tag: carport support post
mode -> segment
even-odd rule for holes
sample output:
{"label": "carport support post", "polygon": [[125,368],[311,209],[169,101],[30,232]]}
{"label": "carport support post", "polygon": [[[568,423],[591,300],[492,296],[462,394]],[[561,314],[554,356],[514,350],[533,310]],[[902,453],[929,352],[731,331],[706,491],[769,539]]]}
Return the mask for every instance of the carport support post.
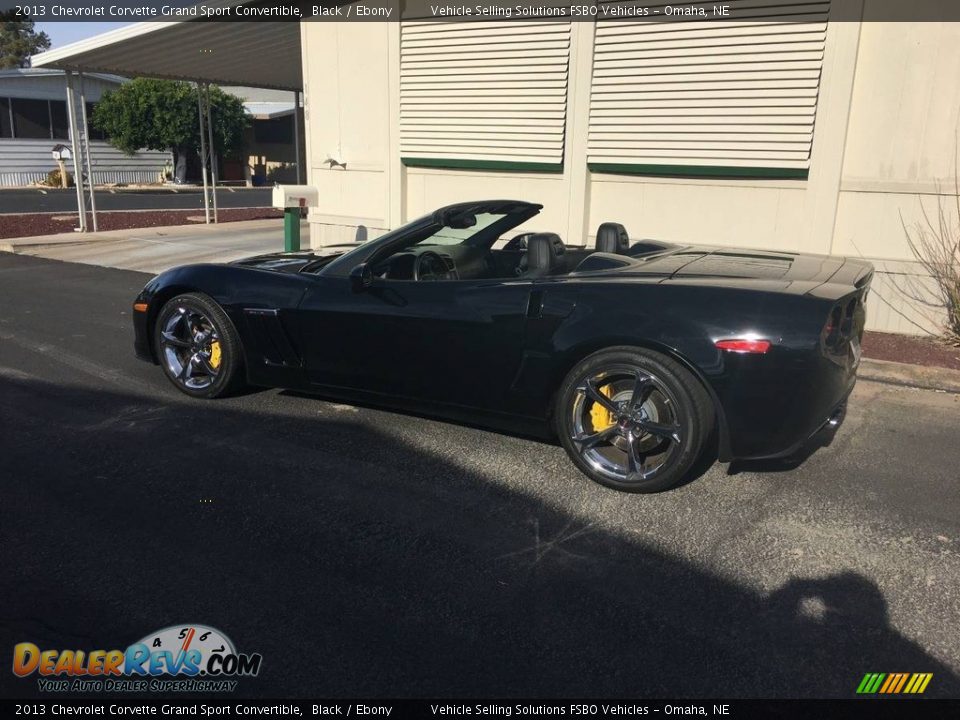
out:
{"label": "carport support post", "polygon": [[85,198],[83,189],[82,162],[78,139],[78,119],[76,115],[76,99],[73,86],[72,70],[65,71],[69,133],[74,171],[74,180],[77,193],[79,228],[80,232],[86,232],[87,228],[86,209]]}
{"label": "carport support post", "polygon": [[217,156],[214,143],[214,133],[212,125],[209,85],[208,83],[204,85],[204,90],[206,113],[206,119],[208,135],[209,156],[212,185],[212,191],[213,219],[214,223],[218,223],[218,209],[216,192],[218,180],[217,161]]}
{"label": "carport support post", "polygon": [[295,158],[296,184],[302,183],[300,156],[300,91],[294,91],[294,112],[293,116],[294,128],[294,144]]}
{"label": "carport support post", "polygon": [[83,128],[83,143],[84,159],[87,171],[86,176],[89,182],[90,210],[91,212],[93,231],[98,232],[98,226],[93,173],[90,146],[90,138],[85,96],[84,87],[84,78],[82,72],[78,72],[79,100],[80,98],[82,124]]}
{"label": "carport support post", "polygon": [[300,250],[300,221],[301,207],[286,207],[284,210],[284,248],[285,252],[292,252]]}
{"label": "carport support post", "polygon": [[205,217],[205,222],[210,225],[210,213],[209,198],[207,192],[208,185],[206,136],[205,129],[201,84],[197,82],[198,113],[199,117],[199,126],[201,150],[201,159]]}

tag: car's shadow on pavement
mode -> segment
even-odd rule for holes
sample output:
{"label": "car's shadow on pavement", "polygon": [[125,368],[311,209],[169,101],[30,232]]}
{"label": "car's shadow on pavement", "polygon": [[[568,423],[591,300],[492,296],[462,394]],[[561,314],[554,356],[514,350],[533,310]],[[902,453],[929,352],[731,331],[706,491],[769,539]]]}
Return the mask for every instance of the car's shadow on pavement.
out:
{"label": "car's shadow on pavement", "polygon": [[793,452],[782,457],[751,460],[733,460],[728,467],[727,475],[732,476],[743,472],[768,473],[790,472],[798,468],[817,452],[832,445],[842,425],[846,411],[836,424],[828,424],[823,427]]}
{"label": "car's shadow on pavement", "polygon": [[[28,640],[44,648],[122,649],[154,630],[182,623],[203,623],[222,630],[242,652],[263,653],[262,673],[240,681],[237,696],[395,696],[851,697],[866,672],[933,672],[927,696],[957,696],[960,692],[957,674],[891,626],[882,589],[855,571],[795,579],[765,595],[745,588],[581,514],[562,512],[546,490],[540,498],[506,487],[451,455],[416,448],[388,430],[349,413],[303,417],[247,408],[239,401],[205,403],[169,396],[109,392],[0,375],[3,518],[0,528],[4,591],[0,623],[0,649]],[[0,672],[0,695],[38,695],[36,678],[21,679]]]}
{"label": "car's shadow on pavement", "polygon": [[[459,419],[445,418],[435,413],[414,411],[407,408],[390,407],[361,401],[351,400],[349,406],[389,412],[394,415],[414,420],[421,419],[444,422],[461,427],[485,431],[497,432],[497,434],[556,447],[562,447],[561,442],[549,427],[540,433],[513,431],[481,422],[469,422]],[[718,462],[719,448],[719,437],[717,428],[713,428],[703,450],[689,471],[671,490],[693,483],[702,477]],[[279,391],[283,395],[313,401],[321,400],[339,405],[342,400],[319,393],[310,393],[297,390],[287,389]],[[260,392],[264,388],[248,388],[243,391],[244,394]]]}

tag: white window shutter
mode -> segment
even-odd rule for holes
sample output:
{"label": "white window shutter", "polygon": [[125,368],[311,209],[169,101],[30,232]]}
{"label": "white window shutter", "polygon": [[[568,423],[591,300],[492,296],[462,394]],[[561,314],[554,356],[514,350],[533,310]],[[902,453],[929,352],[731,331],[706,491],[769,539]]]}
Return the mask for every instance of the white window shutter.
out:
{"label": "white window shutter", "polygon": [[[736,14],[736,20],[601,21],[597,22],[591,98],[588,161],[594,171],[690,175],[743,175],[805,177],[809,167],[821,69],[824,55],[830,0],[811,2],[783,0],[726,0]],[[601,0],[603,5],[613,6],[616,2]]]}
{"label": "white window shutter", "polygon": [[562,169],[570,41],[570,22],[429,22],[404,22],[401,31],[401,154],[405,164],[456,167],[481,167],[526,170],[558,170]]}

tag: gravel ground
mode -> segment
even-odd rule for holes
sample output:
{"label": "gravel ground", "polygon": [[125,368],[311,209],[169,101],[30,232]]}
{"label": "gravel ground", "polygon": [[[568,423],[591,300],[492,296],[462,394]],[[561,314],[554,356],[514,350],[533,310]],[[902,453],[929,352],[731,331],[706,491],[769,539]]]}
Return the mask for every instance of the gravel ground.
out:
{"label": "gravel ground", "polygon": [[[204,214],[202,209],[188,210],[132,211],[98,213],[98,229],[102,231],[161,226],[200,224],[204,223]],[[18,238],[72,232],[76,226],[77,220],[75,216],[67,214],[63,215],[39,214],[0,214],[0,238]],[[282,210],[270,208],[246,208],[242,209],[221,209],[218,213],[219,222],[225,222],[282,217]]]}
{"label": "gravel ground", "polygon": [[[101,187],[96,190],[96,204],[99,212],[143,210],[148,211],[203,209],[203,197],[202,188],[179,186],[175,188],[165,187],[123,188]],[[77,198],[75,189],[66,190],[46,188],[0,188],[0,214],[48,213],[77,214]],[[219,208],[272,208],[272,187],[255,188],[219,187],[216,194]]]}
{"label": "gravel ground", "polygon": [[877,332],[866,332],[862,344],[864,356],[873,359],[915,364],[924,366],[941,367],[960,370],[960,348],[949,346],[930,338],[919,337]]}

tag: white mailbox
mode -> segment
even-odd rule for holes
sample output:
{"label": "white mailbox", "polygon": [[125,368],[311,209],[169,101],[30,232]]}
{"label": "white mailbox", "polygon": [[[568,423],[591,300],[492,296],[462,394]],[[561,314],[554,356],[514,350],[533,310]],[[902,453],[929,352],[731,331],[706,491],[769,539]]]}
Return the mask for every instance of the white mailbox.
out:
{"label": "white mailbox", "polygon": [[273,188],[272,201],[273,207],[278,208],[307,207],[316,207],[318,204],[319,195],[317,187],[306,185],[278,185]]}
{"label": "white mailbox", "polygon": [[67,146],[62,144],[56,144],[52,149],[52,156],[54,160],[59,162],[73,159],[72,158],[71,149]]}

